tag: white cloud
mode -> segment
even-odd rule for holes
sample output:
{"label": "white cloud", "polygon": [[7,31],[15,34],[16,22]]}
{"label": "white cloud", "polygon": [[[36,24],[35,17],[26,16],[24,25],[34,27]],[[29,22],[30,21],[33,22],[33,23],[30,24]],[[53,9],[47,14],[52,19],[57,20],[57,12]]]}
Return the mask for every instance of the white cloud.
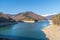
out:
{"label": "white cloud", "polygon": [[41,16],[44,16],[55,15],[59,13],[53,13],[51,14],[46,14]]}

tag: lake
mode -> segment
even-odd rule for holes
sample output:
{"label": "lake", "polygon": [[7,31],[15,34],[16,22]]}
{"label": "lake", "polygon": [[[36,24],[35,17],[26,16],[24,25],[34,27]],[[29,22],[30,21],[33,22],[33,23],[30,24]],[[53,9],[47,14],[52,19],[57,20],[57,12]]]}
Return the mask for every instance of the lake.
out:
{"label": "lake", "polygon": [[10,40],[8,39],[13,40],[48,40],[48,39],[45,34],[41,29],[42,29],[50,24],[49,23],[47,20],[45,20],[43,21],[33,23],[29,23],[19,22],[17,24],[11,25],[0,27],[0,40],[2,38],[6,38],[3,40],[7,39]]}

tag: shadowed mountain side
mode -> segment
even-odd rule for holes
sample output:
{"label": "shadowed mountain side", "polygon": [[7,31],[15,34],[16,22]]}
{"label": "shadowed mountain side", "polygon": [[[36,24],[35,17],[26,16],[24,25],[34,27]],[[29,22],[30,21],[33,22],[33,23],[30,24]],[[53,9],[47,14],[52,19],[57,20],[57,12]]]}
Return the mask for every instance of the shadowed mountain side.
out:
{"label": "shadowed mountain side", "polygon": [[0,13],[0,27],[8,25],[15,24],[17,22],[9,16],[5,14],[4,15],[1,11]]}
{"label": "shadowed mountain side", "polygon": [[27,18],[31,18],[35,20],[46,20],[46,18],[42,16],[36,14],[32,12],[23,12],[18,14],[14,16],[13,15],[13,19],[17,21],[22,21],[23,19],[29,17]]}
{"label": "shadowed mountain side", "polygon": [[14,20],[10,17],[8,15],[4,14],[1,12],[0,13],[0,23],[7,22],[15,22],[15,20]]}

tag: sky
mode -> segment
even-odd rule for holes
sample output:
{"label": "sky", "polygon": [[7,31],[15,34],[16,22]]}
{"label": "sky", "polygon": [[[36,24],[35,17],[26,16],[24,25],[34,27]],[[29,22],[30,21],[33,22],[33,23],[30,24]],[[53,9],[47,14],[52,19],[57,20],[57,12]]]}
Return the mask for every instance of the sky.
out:
{"label": "sky", "polygon": [[53,14],[60,13],[60,0],[0,0],[0,12],[2,12],[6,14],[16,14],[20,12],[32,11],[33,12],[40,15],[47,15],[51,14],[49,15]]}

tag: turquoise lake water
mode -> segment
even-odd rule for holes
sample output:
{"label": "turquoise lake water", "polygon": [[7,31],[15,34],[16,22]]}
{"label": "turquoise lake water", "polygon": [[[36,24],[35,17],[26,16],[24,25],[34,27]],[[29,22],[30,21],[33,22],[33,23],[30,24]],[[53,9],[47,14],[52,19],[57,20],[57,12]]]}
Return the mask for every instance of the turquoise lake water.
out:
{"label": "turquoise lake water", "polygon": [[50,24],[49,23],[47,20],[42,21],[33,23],[29,23],[19,22],[17,24],[11,25],[0,27],[0,37],[7,38],[11,38],[15,40],[47,40],[45,33],[40,29],[42,29]]}

